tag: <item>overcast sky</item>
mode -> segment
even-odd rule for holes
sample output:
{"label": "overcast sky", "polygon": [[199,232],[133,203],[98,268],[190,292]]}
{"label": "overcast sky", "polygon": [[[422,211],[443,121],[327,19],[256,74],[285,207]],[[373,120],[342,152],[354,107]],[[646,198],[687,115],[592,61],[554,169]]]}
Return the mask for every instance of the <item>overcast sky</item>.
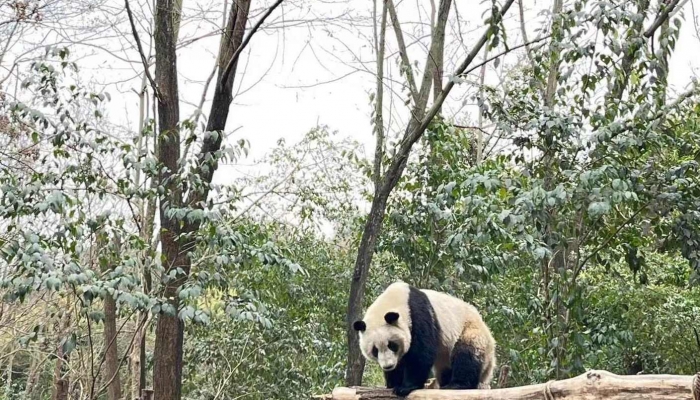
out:
{"label": "overcast sky", "polygon": [[[265,29],[254,37],[240,64],[236,84],[239,93],[234,100],[227,129],[231,139],[247,139],[251,146],[251,156],[240,164],[248,164],[270,150],[281,137],[293,143],[319,123],[366,144],[366,155],[371,156],[373,139],[369,116],[371,111],[369,95],[375,88],[371,24],[372,0],[287,0],[269,19]],[[139,89],[141,68],[126,21],[123,0],[87,0],[99,3],[95,12],[72,18],[70,24],[94,27],[98,32],[89,35],[88,46],[73,46],[85,81],[98,82],[97,89],[111,92],[112,98],[107,115],[111,122],[137,130],[138,99],[134,91]],[[211,72],[218,44],[218,36],[212,34],[181,49],[178,54],[183,119],[191,115],[202,94],[203,83]],[[455,0],[458,13],[452,12],[447,34],[446,72],[452,70],[483,31],[483,14],[489,4],[475,0]],[[700,43],[697,38],[697,9],[691,1],[683,1],[685,20],[675,54],[672,58],[670,82],[678,90],[682,90],[698,68]],[[431,0],[404,0],[397,2],[397,8],[410,50],[411,61],[423,66]],[[180,37],[185,41],[214,32],[220,23],[223,7],[223,0],[184,0],[184,19]],[[401,81],[397,75],[394,33],[389,29],[387,33],[389,50],[387,84],[395,94],[386,101],[391,132],[401,132],[406,116],[401,103],[406,97],[399,85],[390,80]],[[475,108],[466,96],[474,87],[464,83],[455,90],[445,108],[445,114],[465,123],[475,120]],[[528,35],[531,40],[549,16],[541,11],[551,8],[551,1],[525,0]],[[506,20],[510,47],[521,43],[517,3],[511,9]],[[486,82],[498,82],[498,72],[507,71],[522,53],[517,52],[501,62],[497,71],[490,67]],[[151,13],[146,0],[130,0],[145,30],[150,22],[141,16]],[[233,166],[226,166],[217,173],[216,181],[226,181],[237,169]],[[259,15],[271,1],[255,0],[252,14]],[[146,50],[150,48],[149,36],[144,31],[141,36]],[[43,38],[45,33],[38,28],[32,35]],[[203,111],[208,114],[208,102]]]}

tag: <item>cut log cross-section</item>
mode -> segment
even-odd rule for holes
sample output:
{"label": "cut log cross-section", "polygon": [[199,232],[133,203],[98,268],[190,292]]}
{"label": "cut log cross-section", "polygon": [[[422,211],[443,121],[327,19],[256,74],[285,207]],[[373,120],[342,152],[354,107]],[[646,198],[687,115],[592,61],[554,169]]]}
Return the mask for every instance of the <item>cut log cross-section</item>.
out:
{"label": "cut log cross-section", "polygon": [[[634,399],[681,400],[700,400],[700,373],[694,375],[644,375],[622,376],[603,371],[590,371],[579,376],[569,379],[527,386],[488,390],[444,390],[428,389],[415,391],[408,396],[406,400],[552,400],[556,399],[573,400],[630,400]],[[335,389],[331,395],[320,396],[321,399],[332,400],[383,400],[398,399],[391,393],[391,389],[362,387],[340,387]]]}

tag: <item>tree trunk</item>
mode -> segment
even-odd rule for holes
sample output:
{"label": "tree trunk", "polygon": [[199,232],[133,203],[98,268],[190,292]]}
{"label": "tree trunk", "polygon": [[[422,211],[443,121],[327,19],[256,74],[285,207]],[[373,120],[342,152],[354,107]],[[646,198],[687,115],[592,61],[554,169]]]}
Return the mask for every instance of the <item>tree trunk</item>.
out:
{"label": "tree trunk", "polygon": [[38,380],[40,361],[36,358],[32,358],[32,361],[28,370],[28,373],[25,385],[24,395],[23,399],[33,400],[37,397],[35,391],[36,384]]}
{"label": "tree trunk", "polygon": [[[52,394],[51,400],[68,400],[69,388],[69,378],[67,365],[69,358],[69,354],[64,354],[63,343],[59,342],[56,351],[56,359],[54,371]],[[71,322],[71,314],[67,311],[61,318],[57,331],[59,338],[67,332]],[[37,371],[37,376],[41,373]],[[40,365],[36,368],[40,369]]]}
{"label": "tree trunk", "polygon": [[64,372],[64,367],[68,360],[68,355],[63,353],[63,349],[60,345],[57,352],[57,356],[55,364],[53,381],[54,381],[51,400],[68,400],[69,388],[69,375]]}
{"label": "tree trunk", "polygon": [[131,399],[135,399],[139,397],[141,392],[146,386],[146,367],[145,363],[146,355],[146,323],[143,323],[143,319],[148,317],[148,313],[139,313],[136,323],[134,345],[131,352],[130,359],[130,372],[131,370],[130,393]]}
{"label": "tree trunk", "polygon": [[[383,1],[379,35],[377,38],[376,27],[376,16],[375,19],[375,43],[377,62],[377,75],[376,82],[377,88],[375,100],[375,118],[374,123],[375,127],[375,147],[374,162],[373,179],[376,192],[381,184],[382,168],[382,163],[384,156],[384,147],[385,141],[383,111],[384,73],[384,65],[387,19],[387,3],[391,0]],[[375,0],[375,15],[376,13],[376,5],[377,1]]]}
{"label": "tree trunk", "polygon": [[222,36],[219,58],[219,73],[205,135],[193,174],[200,176],[200,185],[190,187],[190,197],[185,201],[178,182],[174,179],[178,171],[178,161],[180,157],[180,136],[178,131],[179,109],[176,50],[175,46],[177,27],[173,24],[179,20],[176,0],[159,0],[157,5],[155,39],[156,55],[156,77],[158,104],[159,135],[158,158],[165,168],[160,174],[160,184],[165,187],[165,194],[160,197],[160,207],[162,258],[166,276],[172,270],[179,270],[177,277],[164,283],[162,294],[175,311],[174,315],[163,313],[159,316],[156,328],[156,342],[154,352],[154,378],[155,400],[179,400],[181,396],[182,356],[184,325],[177,315],[179,304],[177,293],[180,286],[185,283],[190,273],[191,261],[188,255],[194,244],[192,234],[199,229],[200,221],[189,221],[180,226],[181,222],[169,217],[168,208],[186,206],[202,210],[208,197],[211,182],[218,165],[218,158],[214,154],[220,150],[229,113],[238,58],[252,36],[264,21],[284,0],[277,0],[258,21],[246,37],[245,32],[251,0],[239,0],[231,10],[227,26]]}
{"label": "tree trunk", "polygon": [[[139,398],[147,383],[146,372],[146,334],[149,311],[142,311],[137,314],[134,335],[134,343],[131,350],[129,368],[130,366],[130,399]],[[155,260],[155,250],[154,231],[156,203],[155,198],[152,197],[141,202],[139,209],[139,214],[142,218],[140,235],[145,242],[154,244],[143,251],[142,261],[143,292],[151,295],[152,285],[151,260]],[[141,86],[142,90],[139,94],[139,151],[147,154],[149,150],[148,140],[143,140],[143,135],[149,111],[148,102],[147,78],[144,72]],[[153,134],[153,152],[157,155],[157,135]],[[155,191],[157,187],[157,179],[150,178],[150,188]],[[146,178],[141,182],[140,173],[135,181],[139,184],[146,184]]]}
{"label": "tree trunk", "polygon": [[[559,346],[553,349],[556,362],[554,373],[556,379],[560,378],[561,365],[564,354],[563,344],[566,332],[561,331],[562,321],[566,312],[561,301],[559,299],[552,309],[550,302],[550,286],[554,276],[553,271],[562,274],[566,267],[566,261],[569,248],[562,243],[555,243],[555,238],[554,226],[556,222],[557,210],[553,208],[549,210],[547,225],[543,226],[542,233],[546,243],[551,249],[553,254],[552,258],[545,257],[541,262],[542,286],[545,298],[544,307],[545,330],[548,334],[549,338],[548,342],[552,343],[554,338],[558,339]],[[550,47],[549,69],[544,96],[544,104],[551,109],[555,104],[555,97],[558,84],[560,60],[560,47],[562,40],[562,22],[563,0],[555,0],[552,6],[552,41]],[[545,164],[549,165],[546,171],[556,171],[554,165],[558,162],[556,150],[545,149]],[[554,176],[548,174],[544,179],[544,187],[548,190],[552,190],[556,182]],[[545,131],[544,136],[552,135],[551,131]],[[553,318],[557,318],[557,324],[553,323]],[[557,284],[561,284],[560,280],[556,280]],[[554,143],[553,139],[548,141]]]}
{"label": "tree trunk", "polygon": [[435,43],[431,51],[429,60],[433,65],[432,73],[433,77],[433,93],[434,91],[433,101],[436,101],[438,97],[439,97],[443,87],[442,85],[444,69],[444,51],[446,24],[449,14],[451,8],[452,0],[441,0],[439,6],[437,23],[433,28],[433,36],[432,43]]}
{"label": "tree trunk", "polygon": [[373,200],[371,210],[366,222],[358,252],[356,263],[351,285],[346,325],[348,342],[348,365],[346,377],[349,387],[357,383],[361,385],[365,362],[359,347],[359,337],[352,327],[354,321],[361,319],[362,305],[368,270],[373,254],[377,238],[381,229],[389,192],[384,193],[377,191]]}
{"label": "tree trunk", "polygon": [[[178,237],[180,233],[178,221],[170,216],[169,209],[181,207],[182,199],[180,185],[175,178],[178,171],[177,163],[180,157],[180,137],[178,129],[179,117],[179,102],[175,28],[176,14],[176,0],[159,0],[156,5],[155,28],[155,38],[156,60],[155,79],[157,86],[159,134],[158,160],[163,165],[159,177],[160,185],[164,187],[165,193],[160,196],[160,207],[162,262],[165,269],[164,277],[173,269],[180,268],[184,271],[189,272],[190,261],[187,252],[182,252]],[[183,325],[177,315],[178,305],[177,289],[184,281],[184,276],[180,275],[164,283],[163,296],[175,312],[170,314],[163,312],[158,316],[154,354],[154,383],[156,400],[179,400],[181,396]]]}
{"label": "tree trunk", "polygon": [[[375,192],[370,212],[367,218],[357,255],[355,267],[350,289],[347,318],[348,362],[346,374],[346,382],[349,386],[361,384],[365,361],[359,349],[359,337],[352,327],[353,322],[361,318],[363,300],[368,272],[373,256],[377,239],[382,227],[388,197],[400,178],[405,167],[412,144],[402,152],[397,152],[394,161],[380,183],[375,181]],[[435,28],[430,53],[426,59],[424,75],[419,93],[412,111],[413,117],[410,121],[406,130],[405,138],[420,127],[430,93],[430,89],[435,78],[433,73],[438,67],[432,59],[433,54],[437,54],[443,46],[436,44],[436,40],[444,40],[444,29],[452,0],[442,0],[440,6],[440,17]],[[382,157],[382,154],[375,154],[375,157]]]}
{"label": "tree trunk", "polygon": [[12,386],[13,384],[13,379],[14,359],[14,352],[9,356],[9,360],[7,362],[6,373],[6,377],[5,381],[4,386],[10,393],[14,393],[14,390]]}
{"label": "tree trunk", "polygon": [[[590,371],[574,378],[541,384],[503,389],[483,390],[448,390],[430,389],[414,391],[407,400],[530,400],[553,399],[578,400],[630,400],[634,399],[679,400],[700,400],[700,373],[694,376],[654,375],[620,376],[604,371]],[[399,399],[392,394],[390,389],[358,387],[350,388],[341,387],[334,390],[332,394],[320,397],[327,400],[382,400]]]}
{"label": "tree trunk", "polygon": [[116,317],[117,312],[115,299],[111,296],[107,295],[104,300],[104,312],[105,316],[104,325],[104,342],[106,347],[105,352],[105,360],[106,378],[108,382],[111,381],[108,385],[108,400],[120,400],[122,396],[122,392],[121,381],[119,371],[120,362],[118,354],[118,337]]}

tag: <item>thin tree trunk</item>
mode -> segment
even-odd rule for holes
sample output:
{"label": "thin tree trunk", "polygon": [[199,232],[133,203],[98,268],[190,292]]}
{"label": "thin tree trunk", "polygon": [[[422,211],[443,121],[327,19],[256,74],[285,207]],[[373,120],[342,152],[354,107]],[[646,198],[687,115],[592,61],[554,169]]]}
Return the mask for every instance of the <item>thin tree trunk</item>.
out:
{"label": "thin tree trunk", "polygon": [[[552,243],[553,239],[554,229],[552,225],[556,219],[556,210],[552,209],[549,215],[549,223],[543,227],[543,234],[546,243],[552,247],[553,254],[552,259],[545,257],[541,263],[542,285],[545,300],[544,315],[550,343],[557,335],[560,346],[553,351],[557,363],[554,368],[555,376],[559,380],[563,353],[560,349],[564,333],[556,330],[552,320],[555,311],[557,320],[562,319],[565,312],[561,307],[562,302],[558,300],[553,311],[550,306],[550,287],[552,275],[552,270],[562,272],[565,266],[567,248],[560,243]],[[552,41],[550,47],[549,70],[544,95],[544,102],[547,107],[553,107],[559,79],[560,52],[562,25],[563,0],[555,0],[552,7]],[[553,149],[545,149],[545,164],[550,165],[556,163],[557,155]],[[549,175],[544,178],[544,185],[547,190],[551,190],[554,183],[554,177]],[[545,132],[545,135],[551,135],[551,132]],[[555,169],[547,168],[548,172]],[[556,325],[561,327],[561,323]]]}
{"label": "thin tree trunk", "polygon": [[64,355],[62,349],[59,347],[55,364],[54,373],[54,381],[51,400],[68,400],[69,384],[69,376],[65,374],[64,367],[68,360],[68,355]]}
{"label": "thin tree trunk", "polygon": [[12,393],[14,393],[14,389],[12,388],[13,382],[13,376],[14,360],[15,354],[14,352],[9,356],[9,360],[7,362],[6,374],[5,387],[8,390]]}
{"label": "thin tree trunk", "polygon": [[[387,1],[383,1],[379,37],[377,37],[375,32],[375,43],[377,62],[376,96],[375,103],[375,119],[374,124],[376,140],[375,149],[373,178],[376,192],[381,184],[381,177],[382,163],[384,155],[384,121],[383,117],[384,71],[385,42],[386,36],[387,14]],[[376,32],[376,20],[375,22],[375,30]],[[376,7],[376,0],[375,1],[375,9]]]}
{"label": "thin tree trunk", "polygon": [[418,94],[418,92],[415,81],[412,67],[408,58],[407,49],[402,31],[393,0],[385,0],[387,9],[392,21],[392,26],[394,30],[398,46],[401,59],[401,72],[406,75],[406,79],[412,100],[416,101]]}
{"label": "thin tree trunk", "polygon": [[40,361],[36,358],[32,358],[32,361],[28,370],[29,371],[27,377],[25,385],[24,395],[23,399],[34,400],[36,397],[35,388],[38,380]]}
{"label": "thin tree trunk", "polygon": [[[483,160],[483,152],[485,144],[484,141],[483,128],[484,130],[483,121],[484,108],[483,105],[484,100],[483,96],[487,63],[485,63],[480,67],[479,82],[479,104],[478,127],[476,131],[477,138],[476,143],[476,165],[480,165]],[[488,46],[484,50],[484,61],[488,60]]]}
{"label": "thin tree trunk", "polygon": [[[130,370],[130,399],[140,398],[141,391],[146,388],[146,334],[147,324],[143,321],[148,319],[149,315],[148,311],[138,312],[135,323],[134,342],[131,351],[129,364]],[[139,208],[139,214],[141,218],[141,238],[147,243],[153,243],[153,236],[156,204],[155,198],[151,197],[147,200],[142,201]],[[145,127],[149,112],[148,102],[147,79],[145,72],[142,78],[141,91],[139,95],[139,141],[138,146],[140,151],[147,154],[149,149],[148,139],[143,137]],[[150,265],[150,260],[154,259],[154,251],[148,247],[143,253],[142,261],[143,289],[144,293],[150,294],[152,287]],[[157,144],[156,135],[153,135],[153,151],[157,151]],[[157,185],[156,179],[150,179],[151,189],[155,189]],[[141,182],[140,173],[135,181],[139,184],[146,183],[146,178]]]}
{"label": "thin tree trunk", "polygon": [[[69,358],[69,354],[64,354],[63,345],[59,343],[56,353],[56,360],[54,370],[52,395],[51,400],[68,400],[69,388],[69,376],[67,373],[67,365]],[[64,333],[70,325],[71,318],[70,313],[66,312],[62,318],[61,327],[59,330],[59,337]]]}
{"label": "thin tree trunk", "polygon": [[444,54],[445,38],[446,24],[452,4],[452,0],[442,0],[440,3],[438,13],[438,21],[433,30],[433,38],[432,43],[436,44],[431,50],[431,56],[429,60],[432,62],[433,66],[432,70],[433,80],[433,101],[435,101],[439,96],[442,89],[442,84],[444,68]]}
{"label": "thin tree trunk", "polygon": [[122,396],[122,392],[121,381],[119,371],[120,362],[118,353],[117,311],[115,299],[111,296],[107,295],[104,300],[104,312],[105,316],[104,325],[104,342],[106,347],[105,352],[105,361],[106,379],[112,379],[107,391],[109,400],[120,400]]}

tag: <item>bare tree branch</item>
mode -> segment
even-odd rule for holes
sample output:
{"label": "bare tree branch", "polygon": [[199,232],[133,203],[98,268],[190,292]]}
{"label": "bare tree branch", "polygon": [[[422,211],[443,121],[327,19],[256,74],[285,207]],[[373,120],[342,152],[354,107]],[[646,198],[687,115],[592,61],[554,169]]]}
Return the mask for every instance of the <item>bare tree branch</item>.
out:
{"label": "bare tree branch", "polygon": [[144,52],[138,32],[134,20],[133,13],[130,7],[129,0],[125,0],[125,6],[136,45],[144,68],[144,72],[150,83],[153,89],[156,96],[159,96],[158,87],[154,79],[150,73],[149,64]]}
{"label": "bare tree branch", "polygon": [[494,60],[521,48],[526,47],[526,48],[532,45],[543,41],[549,39],[552,35],[546,35],[546,36],[535,39],[527,43],[523,43],[509,48],[500,52],[497,54],[486,59],[481,63],[475,65],[467,70],[459,76],[466,76],[472,72],[494,61]]}
{"label": "bare tree branch", "polygon": [[377,88],[375,108],[375,119],[374,124],[376,139],[374,162],[374,171],[373,180],[375,185],[375,189],[379,189],[381,182],[381,178],[382,160],[384,156],[384,121],[383,117],[384,73],[384,60],[386,40],[387,12],[388,5],[386,4],[391,0],[384,0],[382,9],[379,38],[376,38],[377,76],[376,80]]}
{"label": "bare tree branch", "polygon": [[386,0],[387,9],[391,18],[393,27],[399,48],[399,52],[401,59],[401,66],[402,72],[406,74],[409,90],[412,98],[415,102],[418,94],[418,93],[413,72],[407,52],[407,47],[404,38],[403,32],[402,32],[393,0]]}
{"label": "bare tree branch", "polygon": [[[679,4],[680,0],[672,0],[667,4],[665,5],[649,28],[644,31],[644,37],[648,38],[652,37],[657,29],[668,19],[670,14],[678,4]],[[663,4],[666,2],[662,1],[661,3]]]}
{"label": "bare tree branch", "polygon": [[252,28],[241,44],[236,50],[227,64],[222,75],[218,83],[220,85],[224,84],[227,80],[242,51],[244,50],[250,41],[253,36],[259,29],[264,22],[272,13],[277,7],[281,5],[284,0],[277,0],[262,16],[258,21]]}

